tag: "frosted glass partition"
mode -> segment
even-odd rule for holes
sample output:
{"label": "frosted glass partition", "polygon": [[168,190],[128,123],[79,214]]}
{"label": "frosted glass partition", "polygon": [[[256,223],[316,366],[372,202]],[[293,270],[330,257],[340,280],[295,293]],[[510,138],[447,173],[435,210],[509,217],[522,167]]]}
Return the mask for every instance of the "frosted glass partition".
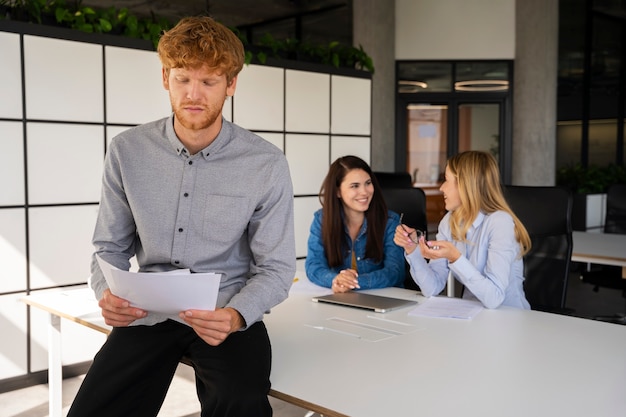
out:
{"label": "frosted glass partition", "polygon": [[3,61],[0,67],[0,80],[2,80],[2,96],[0,99],[0,118],[6,117],[9,118],[22,118],[22,104],[23,104],[21,87],[20,44],[20,40],[18,34],[0,32],[0,55]]}
{"label": "frosted glass partition", "polygon": [[27,147],[29,174],[29,200],[31,204],[52,204],[94,202],[99,200],[104,150],[104,126],[92,125],[68,124],[27,123]]}
{"label": "frosted glass partition", "polygon": [[346,136],[332,136],[331,162],[342,156],[350,154],[359,157],[371,165],[371,156],[370,137]]}
{"label": "frosted glass partition", "polygon": [[321,74],[302,71],[286,70],[286,130],[297,132],[305,132],[328,133],[330,124],[330,76],[327,74]]}
{"label": "frosted glass partition", "polygon": [[[3,174],[0,179],[0,263],[5,266],[0,281],[0,321],[7,343],[0,344],[0,391],[8,378],[28,377],[47,368],[47,315],[32,308],[31,314],[19,298],[29,293],[43,291],[63,291],[84,286],[90,272],[91,240],[98,210],[103,162],[108,144],[115,135],[138,124],[168,116],[171,112],[168,92],[163,88],[160,63],[150,43],[79,34],[67,40],[67,32],[49,28],[49,36],[33,33],[30,25],[23,25],[23,32],[15,33],[0,21],[0,77],[4,80],[0,101],[0,164]],[[286,61],[285,66],[246,65],[238,77],[235,96],[226,100],[223,117],[255,132],[282,150],[287,157],[294,186],[296,248],[298,268],[303,269],[310,224],[314,211],[321,207],[317,195],[330,163],[340,154],[356,154],[370,162],[370,103],[371,77],[361,72],[342,70],[339,76],[333,68],[291,66]],[[63,365],[86,366],[104,340],[103,335],[85,327],[63,323]]]}
{"label": "frosted glass partition", "polygon": [[325,176],[329,165],[330,143],[329,136],[325,135],[317,135],[287,134],[286,141],[286,154],[289,164],[293,182],[294,192],[297,195],[305,195],[318,194],[322,182]]}
{"label": "frosted glass partition", "polygon": [[2,279],[0,279],[0,293],[7,293],[17,291],[24,291],[27,287],[27,278],[26,269],[27,265],[26,250],[26,239],[25,232],[26,228],[25,217],[25,210],[21,208],[8,209],[0,210],[0,265],[2,265]]}
{"label": "frosted glass partition", "polygon": [[0,154],[0,166],[4,175],[0,175],[0,206],[5,205],[22,205],[25,203],[24,178],[24,171],[23,124],[19,122],[9,121],[6,122],[0,121]]}
{"label": "frosted glass partition", "polygon": [[307,251],[307,245],[310,227],[315,211],[321,208],[320,199],[316,196],[312,197],[303,197],[295,199],[294,205],[295,219],[296,252],[297,257],[306,257]]}
{"label": "frosted glass partition", "polygon": [[27,347],[27,339],[24,335],[27,324],[27,310],[26,305],[18,301],[20,297],[25,296],[23,292],[14,294],[0,295],[0,320],[2,324],[2,334],[3,342],[0,349],[0,381],[2,379],[21,376],[27,373],[27,356],[28,352]]}
{"label": "frosted glass partition", "polygon": [[45,288],[73,284],[85,283],[90,272],[90,257],[93,250],[91,241],[97,214],[97,206],[91,205],[83,206],[69,206],[37,207],[29,210],[30,266],[30,285],[32,289]]}
{"label": "frosted glass partition", "polygon": [[351,134],[369,136],[371,131],[371,84],[369,80],[335,75],[331,77],[332,92],[331,97],[331,131],[335,134]]}
{"label": "frosted glass partition", "polygon": [[171,108],[167,92],[162,84],[162,69],[158,56],[153,52],[106,46],[105,51],[107,92],[106,90],[107,108],[107,119],[109,123],[126,124],[138,124],[147,122],[167,116],[171,112]]}
{"label": "frosted glass partition", "polygon": [[284,131],[284,69],[255,65],[245,66],[238,77],[234,101],[233,121],[242,127],[252,130]]}
{"label": "frosted glass partition", "polygon": [[102,49],[100,45],[34,36],[24,36],[24,46],[26,105],[26,116],[30,119],[40,119],[85,122],[104,122],[104,101],[102,59]]}

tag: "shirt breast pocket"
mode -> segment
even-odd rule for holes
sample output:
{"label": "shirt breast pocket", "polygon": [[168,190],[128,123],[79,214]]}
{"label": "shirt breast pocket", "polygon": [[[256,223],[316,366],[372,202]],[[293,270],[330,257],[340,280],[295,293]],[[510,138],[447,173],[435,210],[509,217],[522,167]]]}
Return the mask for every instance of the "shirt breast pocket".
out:
{"label": "shirt breast pocket", "polygon": [[239,240],[245,231],[247,227],[251,214],[248,198],[239,196],[213,195],[208,195],[206,200],[203,223],[203,235],[206,239],[223,243],[233,243]]}

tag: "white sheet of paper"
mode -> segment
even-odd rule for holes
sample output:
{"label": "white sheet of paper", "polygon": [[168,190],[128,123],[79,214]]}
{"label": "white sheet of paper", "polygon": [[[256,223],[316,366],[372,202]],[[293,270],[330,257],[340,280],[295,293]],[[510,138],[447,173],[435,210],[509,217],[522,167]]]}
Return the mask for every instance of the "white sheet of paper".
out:
{"label": "white sheet of paper", "polygon": [[151,312],[162,313],[169,315],[176,315],[180,312],[188,309],[209,310],[215,310],[221,275],[214,273],[192,273],[187,269],[183,269],[160,273],[156,272],[145,273],[120,270],[97,256],[98,263],[113,294],[129,301],[131,305]]}
{"label": "white sheet of paper", "polygon": [[471,319],[484,308],[479,301],[460,299],[461,298],[443,297],[433,297],[429,298],[420,304],[408,313],[409,315],[416,316],[438,317],[445,318]]}

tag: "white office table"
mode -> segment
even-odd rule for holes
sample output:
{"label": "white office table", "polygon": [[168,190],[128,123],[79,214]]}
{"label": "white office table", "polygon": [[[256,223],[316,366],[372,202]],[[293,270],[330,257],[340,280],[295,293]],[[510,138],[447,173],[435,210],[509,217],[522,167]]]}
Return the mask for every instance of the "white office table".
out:
{"label": "white office table", "polygon": [[626,235],[618,234],[575,231],[572,233],[573,241],[573,246],[572,261],[607,265],[622,266],[622,278],[626,278]]}
{"label": "white office table", "polygon": [[[626,383],[626,327],[618,325],[545,313],[512,309],[482,310],[473,320],[429,318],[408,316],[411,307],[383,314],[349,308],[313,303],[310,297],[329,291],[314,286],[301,276],[294,284],[289,299],[273,309],[265,318],[273,348],[272,387],[270,395],[328,416],[378,417],[383,416],[529,416],[549,415],[623,417],[626,410],[626,397],[622,393]],[[97,306],[85,289],[25,296],[24,302],[50,312],[50,416],[61,416],[61,400],[60,317],[65,318],[106,333],[110,330],[100,318]],[[413,291],[389,288],[373,292],[425,302]]]}
{"label": "white office table", "polygon": [[[289,299],[275,308],[265,319],[273,346],[272,388],[283,398],[315,411],[320,406],[334,412],[324,412],[325,416],[346,415],[358,417],[405,416],[570,416],[623,417],[626,413],[626,326],[546,313],[505,308],[482,311],[471,320],[416,317],[407,315],[412,307],[381,314],[343,307],[317,304],[310,301],[311,292],[306,281],[294,283]],[[397,297],[425,300],[414,292],[395,288],[374,291]],[[379,341],[372,341],[372,326],[384,329]],[[326,326],[353,334],[317,329]]]}

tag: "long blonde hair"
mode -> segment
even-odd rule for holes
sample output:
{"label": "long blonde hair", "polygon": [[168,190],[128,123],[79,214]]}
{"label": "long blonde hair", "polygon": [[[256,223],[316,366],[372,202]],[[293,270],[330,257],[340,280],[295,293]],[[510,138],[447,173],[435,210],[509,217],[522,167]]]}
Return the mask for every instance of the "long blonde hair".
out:
{"label": "long blonde hair", "polygon": [[516,239],[519,242],[521,257],[531,249],[531,241],[527,230],[509,206],[504,197],[500,182],[499,170],[495,159],[490,153],[479,151],[465,151],[450,158],[447,163],[448,170],[456,178],[461,203],[460,207],[452,212],[450,223],[452,236],[455,240],[465,242],[468,231],[480,211],[489,214],[499,210],[509,213],[513,219]]}

